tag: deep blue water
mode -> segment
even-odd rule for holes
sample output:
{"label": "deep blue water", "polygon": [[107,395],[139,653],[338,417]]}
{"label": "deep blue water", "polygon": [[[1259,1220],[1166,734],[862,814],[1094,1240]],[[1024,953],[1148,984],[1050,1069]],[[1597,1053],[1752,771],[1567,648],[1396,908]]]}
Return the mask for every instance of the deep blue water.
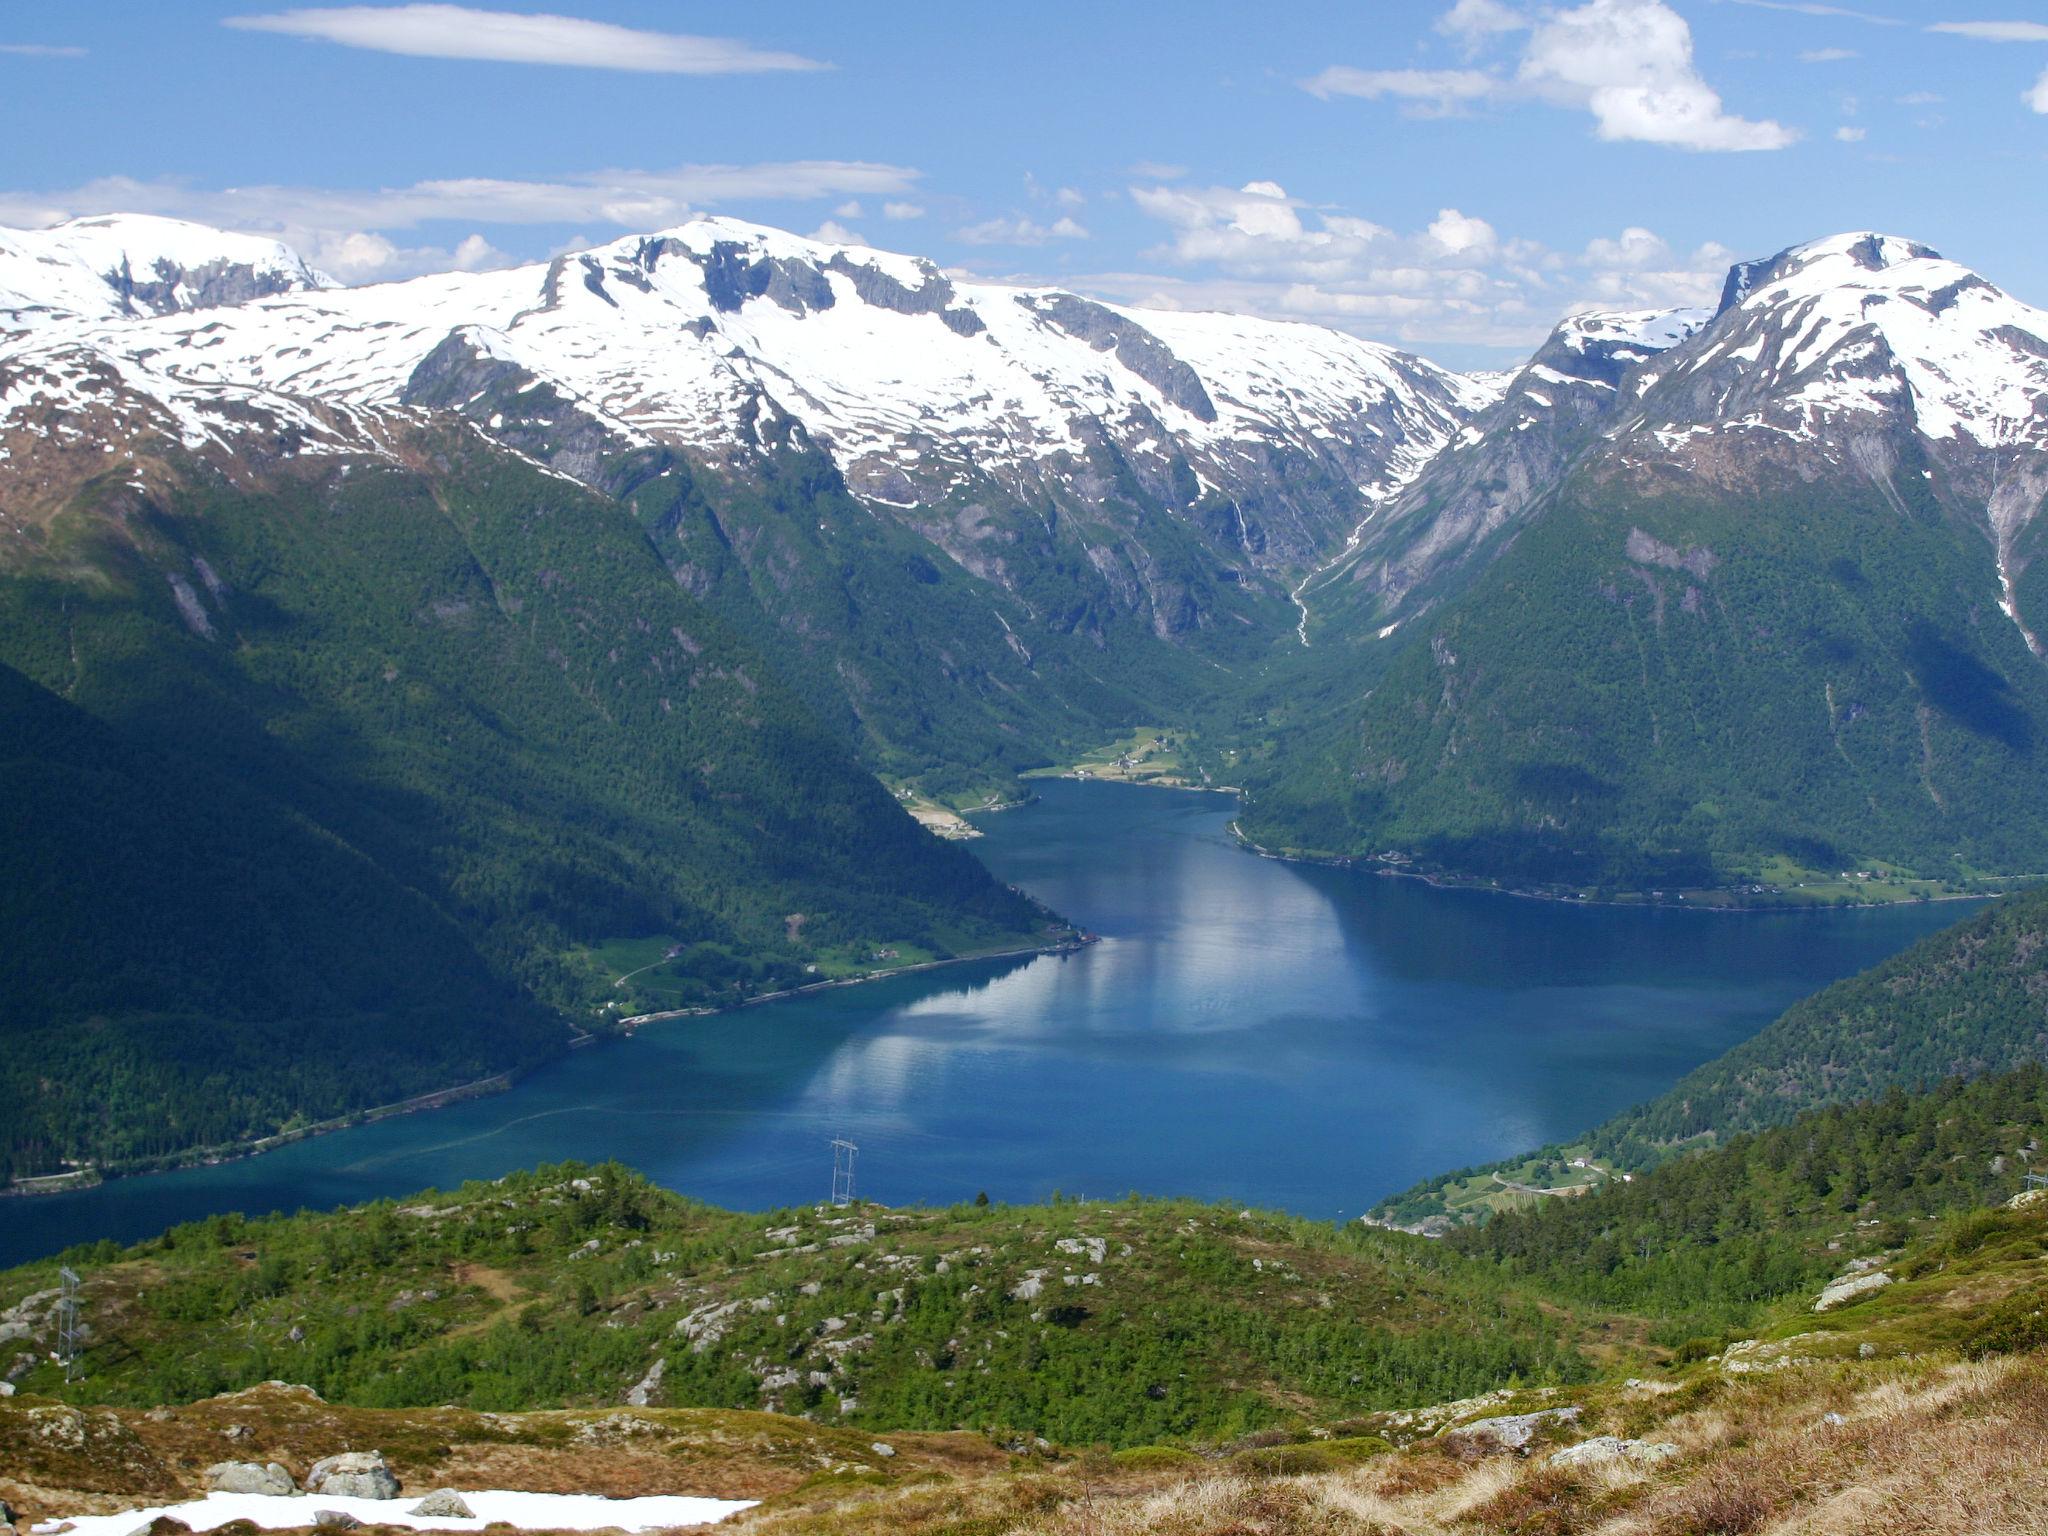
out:
{"label": "deep blue water", "polygon": [[123,1180],[77,1195],[0,1202],[0,1265],[104,1235],[129,1240],[213,1211],[316,1208],[454,1183],[548,1160],[619,1158],[671,1187],[722,1205],[764,1208],[822,1198],[829,1190],[831,1136],[858,1141],[860,1193],[890,1203],[1147,1191],[1275,1206],[1322,1218],[1354,1214],[1425,1175],[1519,1151],[1588,1128],[1758,1029],[1791,1001],[1965,915],[1961,905],[1755,916],[1579,907],[1428,888],[1418,882],[1266,861],[1233,847],[1226,829],[1234,803],[1223,796],[1054,781],[1034,806],[989,818],[975,849],[992,868],[1105,939],[1080,955],[959,967],[661,1027],[569,1056],[503,1095],[328,1136],[220,1167]]}

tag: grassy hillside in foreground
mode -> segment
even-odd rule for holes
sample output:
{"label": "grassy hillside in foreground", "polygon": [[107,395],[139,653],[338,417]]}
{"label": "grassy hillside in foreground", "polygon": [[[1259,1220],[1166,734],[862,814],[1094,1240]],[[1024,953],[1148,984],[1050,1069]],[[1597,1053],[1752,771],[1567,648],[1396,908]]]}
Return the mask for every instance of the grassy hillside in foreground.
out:
{"label": "grassy hillside in foreground", "polygon": [[[791,1417],[730,1410],[626,1408],[492,1414],[461,1407],[369,1409],[324,1403],[304,1388],[269,1385],[180,1407],[89,1409],[27,1395],[0,1400],[0,1493],[25,1520],[125,1509],[196,1495],[206,1467],[226,1455],[279,1462],[295,1474],[340,1447],[383,1449],[410,1495],[432,1487],[516,1487],[620,1495],[678,1491],[764,1500],[720,1529],[782,1536],[1268,1536],[2019,1536],[2043,1529],[2048,1500],[2048,1201],[1968,1212],[1928,1233],[1890,1263],[1893,1285],[1816,1316],[1803,1296],[1779,1309],[1752,1337],[1667,1369],[1558,1388],[1518,1388],[1199,1445],[1111,1448],[1037,1439],[1007,1426],[985,1434],[856,1430]],[[1539,1413],[1524,1455],[1500,1452],[1484,1421]]]}
{"label": "grassy hillside in foreground", "polygon": [[[842,970],[887,948],[924,958],[1029,944],[1047,937],[1051,917],[915,825],[753,651],[675,583],[627,509],[464,436],[418,441],[414,466],[309,458],[231,480],[175,457],[86,483],[14,547],[0,576],[0,665],[11,667],[0,734],[10,836],[0,847],[0,910],[12,931],[0,994],[0,1174],[46,1172],[65,1158],[131,1164],[439,1088],[529,1057],[535,1011],[592,1023],[638,1008],[726,1003]],[[436,1011],[438,1044],[354,1065],[350,1037],[365,1047],[423,1008]],[[643,996],[596,956],[619,939],[653,944],[662,987]]]}
{"label": "grassy hillside in foreground", "polygon": [[[1434,1244],[1179,1201],[1069,1202],[1040,1207],[730,1213],[687,1202],[620,1170],[566,1167],[325,1215],[209,1219],[132,1248],[76,1251],[95,1334],[86,1384],[64,1395],[147,1407],[278,1379],[307,1383],[329,1399],[367,1406],[460,1405],[501,1410],[621,1402],[639,1382],[653,1404],[780,1409],[873,1428],[1007,1427],[1062,1439],[1130,1445],[1168,1438],[1214,1438],[1474,1392],[1505,1381],[1570,1381],[1590,1371],[1579,1345],[1607,1347],[1606,1332],[1537,1306]],[[0,1309],[53,1284],[54,1261],[0,1275]],[[24,1390],[59,1391],[59,1372],[44,1364],[19,1378]]]}
{"label": "grassy hillside in foreground", "polygon": [[1616,1116],[1567,1147],[1543,1148],[1528,1159],[1447,1173],[1382,1202],[1374,1214],[1404,1226],[1447,1215],[1458,1220],[1527,1205],[1533,1196],[1488,1193],[1484,1187],[1497,1171],[1527,1183],[1532,1165],[1572,1178],[1598,1177],[1559,1166],[1570,1156],[1616,1170],[1646,1170],[1681,1149],[1779,1125],[1818,1107],[1869,1100],[1893,1088],[1920,1090],[1950,1078],[2003,1072],[2048,1060],[2048,886],[2005,898],[1871,968],[1801,1000],[1755,1036],[1693,1071],[1657,1099]]}

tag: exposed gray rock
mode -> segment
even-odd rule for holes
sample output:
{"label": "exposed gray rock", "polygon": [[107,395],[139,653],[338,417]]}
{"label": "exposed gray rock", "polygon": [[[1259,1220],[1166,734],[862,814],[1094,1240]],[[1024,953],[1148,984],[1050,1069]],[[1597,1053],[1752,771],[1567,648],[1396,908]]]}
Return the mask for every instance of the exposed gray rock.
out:
{"label": "exposed gray rock", "polygon": [[1582,1466],[1621,1461],[1642,1465],[1656,1464],[1681,1454],[1679,1446],[1668,1442],[1653,1442],[1609,1436],[1599,1436],[1556,1452],[1548,1458],[1548,1466]]}
{"label": "exposed gray rock", "polygon": [[324,1509],[314,1512],[313,1522],[316,1527],[329,1529],[350,1530],[361,1528],[362,1522],[354,1516],[344,1511]]}
{"label": "exposed gray rock", "polygon": [[1823,1289],[1813,1306],[1814,1312],[1825,1312],[1868,1295],[1893,1283],[1892,1277],[1886,1271],[1879,1270],[1842,1277]]}
{"label": "exposed gray rock", "polygon": [[1139,324],[1102,305],[1072,295],[1062,294],[1046,296],[1019,296],[1018,301],[1060,331],[1085,341],[1100,351],[1113,351],[1119,362],[1160,392],[1164,398],[1207,423],[1217,420],[1216,410],[1198,374],[1166,345]]}
{"label": "exposed gray rock", "polygon": [[895,1456],[896,1452],[893,1446],[882,1442],[874,1442],[870,1448],[873,1453],[884,1458],[890,1458]]}
{"label": "exposed gray rock", "polygon": [[1511,1453],[1525,1456],[1537,1432],[1547,1423],[1567,1423],[1577,1419],[1583,1410],[1575,1405],[1522,1414],[1486,1418],[1449,1430],[1442,1438],[1446,1447],[1463,1456],[1485,1456]]}
{"label": "exposed gray rock", "polygon": [[452,1489],[442,1488],[429,1493],[413,1506],[410,1513],[417,1516],[444,1518],[475,1518],[474,1513],[460,1494]]}
{"label": "exposed gray rock", "polygon": [[307,1475],[305,1486],[307,1491],[331,1496],[388,1499],[396,1497],[400,1490],[400,1483],[378,1451],[342,1453],[323,1458],[315,1463]]}
{"label": "exposed gray rock", "polygon": [[282,1466],[274,1462],[264,1464],[242,1461],[226,1461],[209,1467],[205,1473],[208,1489],[228,1493],[291,1496],[299,1491],[290,1473]]}
{"label": "exposed gray rock", "polygon": [[624,1400],[627,1406],[647,1407],[659,1396],[666,1367],[666,1359],[658,1359],[641,1380],[628,1390]]}

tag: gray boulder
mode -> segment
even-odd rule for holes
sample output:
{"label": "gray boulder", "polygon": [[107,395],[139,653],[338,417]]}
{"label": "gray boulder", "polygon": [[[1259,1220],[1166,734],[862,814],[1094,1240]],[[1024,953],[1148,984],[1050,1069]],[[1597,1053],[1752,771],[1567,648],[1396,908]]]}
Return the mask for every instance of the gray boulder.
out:
{"label": "gray boulder", "polygon": [[1652,1442],[1607,1436],[1598,1436],[1559,1451],[1547,1458],[1550,1466],[1582,1466],[1621,1461],[1642,1465],[1653,1465],[1681,1454],[1679,1446],[1666,1442]]}
{"label": "gray boulder", "polygon": [[324,1509],[315,1512],[313,1519],[315,1527],[328,1529],[353,1530],[361,1527],[362,1522],[354,1516],[344,1511]]}
{"label": "gray boulder", "polygon": [[475,1518],[474,1513],[459,1493],[452,1489],[442,1488],[429,1493],[413,1506],[410,1513],[416,1516],[444,1518]]}
{"label": "gray boulder", "polygon": [[1527,1456],[1531,1442],[1541,1428],[1550,1423],[1567,1423],[1579,1417],[1582,1410],[1575,1405],[1523,1414],[1485,1418],[1450,1430],[1442,1438],[1444,1445],[1455,1454],[1469,1458],[1511,1453]]}
{"label": "gray boulder", "polygon": [[400,1483],[378,1451],[342,1453],[323,1458],[314,1464],[305,1481],[306,1491],[330,1496],[381,1499],[395,1498],[400,1490]]}
{"label": "gray boulder", "polygon": [[1848,1274],[1832,1282],[1822,1290],[1812,1307],[1815,1312],[1824,1312],[1866,1296],[1893,1283],[1893,1277],[1882,1269]]}
{"label": "gray boulder", "polygon": [[229,1493],[286,1496],[294,1495],[299,1491],[289,1472],[278,1463],[259,1464],[252,1462],[228,1461],[209,1466],[205,1473],[208,1489]]}

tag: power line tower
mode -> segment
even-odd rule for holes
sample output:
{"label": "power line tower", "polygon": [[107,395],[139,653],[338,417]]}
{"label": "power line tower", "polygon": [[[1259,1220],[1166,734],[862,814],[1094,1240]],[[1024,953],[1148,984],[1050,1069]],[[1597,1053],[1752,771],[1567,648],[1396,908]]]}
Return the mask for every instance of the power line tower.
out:
{"label": "power line tower", "polygon": [[835,1138],[831,1143],[834,1156],[831,1203],[836,1207],[845,1207],[853,1204],[855,1187],[855,1168],[858,1151],[857,1145],[846,1138]]}
{"label": "power line tower", "polygon": [[62,1292],[59,1304],[59,1345],[67,1383],[77,1381],[81,1372],[79,1341],[79,1299],[80,1277],[68,1266],[60,1269]]}

